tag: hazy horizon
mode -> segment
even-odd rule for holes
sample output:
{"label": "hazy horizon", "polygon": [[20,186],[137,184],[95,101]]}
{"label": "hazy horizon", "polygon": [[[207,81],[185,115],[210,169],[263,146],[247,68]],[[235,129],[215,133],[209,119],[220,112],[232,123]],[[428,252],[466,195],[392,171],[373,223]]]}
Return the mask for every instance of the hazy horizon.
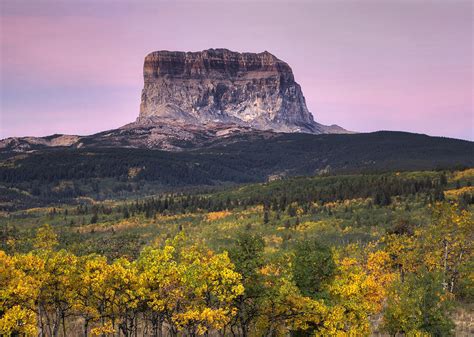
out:
{"label": "hazy horizon", "polygon": [[119,127],[134,120],[138,115],[142,85],[142,69],[144,56],[154,50],[198,51],[210,48],[224,48],[241,52],[261,52],[267,50],[290,65],[304,93],[308,107],[318,123],[337,124],[349,130],[364,132],[395,130],[474,140],[473,63],[473,4],[469,1],[338,1],[295,2],[243,1],[95,1],[6,1],[1,2],[1,60],[0,77],[1,99],[0,138],[15,136],[44,136],[56,133],[73,134],[89,134]]}

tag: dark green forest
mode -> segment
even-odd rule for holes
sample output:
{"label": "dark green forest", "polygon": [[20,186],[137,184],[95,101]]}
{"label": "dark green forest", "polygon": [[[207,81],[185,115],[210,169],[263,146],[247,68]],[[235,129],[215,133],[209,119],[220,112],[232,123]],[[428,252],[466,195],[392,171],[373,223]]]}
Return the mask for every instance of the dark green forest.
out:
{"label": "dark green forest", "polygon": [[362,173],[376,173],[393,171],[458,169],[474,165],[474,146],[472,142],[398,132],[377,132],[368,134],[338,135],[280,134],[267,139],[262,135],[239,135],[209,143],[205,146],[180,152],[169,152],[157,150],[118,148],[95,148],[87,149],[53,148],[15,155],[7,151],[1,152],[0,173],[1,208],[7,209],[69,201],[81,196],[97,199],[139,197],[159,192],[187,190],[205,186],[216,188],[227,185],[260,182],[296,176]]}

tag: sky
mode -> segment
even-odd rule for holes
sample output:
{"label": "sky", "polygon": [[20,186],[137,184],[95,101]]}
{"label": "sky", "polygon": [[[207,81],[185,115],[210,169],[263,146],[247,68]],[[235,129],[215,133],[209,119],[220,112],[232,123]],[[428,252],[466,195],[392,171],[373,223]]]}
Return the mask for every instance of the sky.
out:
{"label": "sky", "polygon": [[135,120],[139,113],[140,95],[143,84],[142,70],[145,54],[157,50],[199,51],[210,48],[223,48],[243,52],[261,52],[267,50],[290,65],[297,81],[302,87],[309,109],[320,124],[336,124],[353,131],[399,130],[432,135],[474,140],[473,61],[473,2],[469,0],[376,0],[266,1],[222,0],[218,1],[62,0],[0,0],[0,90],[0,138],[15,136],[42,136],[59,133],[84,135],[118,127]]}

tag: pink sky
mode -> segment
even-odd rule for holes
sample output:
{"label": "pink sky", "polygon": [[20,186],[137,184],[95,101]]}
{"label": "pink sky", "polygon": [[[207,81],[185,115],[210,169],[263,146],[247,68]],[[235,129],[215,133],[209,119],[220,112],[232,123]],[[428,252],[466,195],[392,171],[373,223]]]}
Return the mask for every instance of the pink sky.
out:
{"label": "pink sky", "polygon": [[88,134],[117,127],[134,120],[138,115],[142,82],[142,66],[144,55],[155,50],[172,50],[195,51],[211,48],[226,48],[238,51],[260,52],[266,50],[289,63],[303,89],[309,107],[318,122],[325,124],[337,124],[354,131],[399,130],[474,140],[473,77],[473,8],[471,1],[430,1],[426,0],[358,1],[142,1],[99,0],[93,1],[66,0],[44,1],[2,0],[1,5],[1,38],[0,81],[1,95],[0,138],[31,135],[42,136],[55,133]]}

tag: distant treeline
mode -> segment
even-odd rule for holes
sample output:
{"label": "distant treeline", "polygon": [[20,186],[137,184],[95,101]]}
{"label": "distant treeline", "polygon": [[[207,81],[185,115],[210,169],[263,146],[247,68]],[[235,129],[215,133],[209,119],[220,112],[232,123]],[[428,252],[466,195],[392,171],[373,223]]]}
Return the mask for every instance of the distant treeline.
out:
{"label": "distant treeline", "polygon": [[308,178],[296,178],[259,185],[251,185],[235,190],[215,193],[211,197],[207,195],[193,194],[189,195],[179,194],[154,197],[131,203],[122,207],[125,218],[130,214],[143,213],[148,217],[152,217],[156,213],[192,213],[198,211],[213,211],[230,210],[236,208],[244,208],[257,205],[263,205],[265,209],[281,212],[287,211],[290,216],[295,216],[293,204],[296,204],[305,211],[309,210],[312,203],[324,204],[330,202],[361,198],[371,198],[374,205],[383,206],[390,205],[392,197],[397,196],[415,195],[420,192],[428,195],[431,202],[444,200],[443,188],[448,183],[445,173],[434,173],[429,176],[425,174],[418,177],[408,177],[404,175],[391,174],[379,175],[360,175]]}

